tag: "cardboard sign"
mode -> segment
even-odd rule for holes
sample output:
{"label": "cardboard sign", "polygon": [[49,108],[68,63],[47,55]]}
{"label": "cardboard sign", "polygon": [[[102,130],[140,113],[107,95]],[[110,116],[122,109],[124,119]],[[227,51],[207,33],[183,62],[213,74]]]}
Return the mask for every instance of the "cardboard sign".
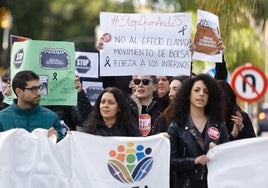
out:
{"label": "cardboard sign", "polygon": [[[74,81],[75,79],[75,52],[74,43],[69,42],[43,41],[30,40],[22,42],[14,42],[12,49],[10,66],[11,72],[11,81],[18,71],[27,70],[31,70],[38,74],[40,78],[40,82],[43,84],[42,95],[40,103],[42,105],[77,105],[77,92]],[[16,97],[13,91],[11,96],[5,98],[4,103],[11,104]]]}
{"label": "cardboard sign", "polygon": [[194,43],[196,47],[195,51],[193,55],[193,59],[196,60],[215,62],[222,62],[222,53],[218,50],[217,46],[219,41],[220,36],[219,23],[218,16],[208,12],[200,10],[198,10],[197,13],[197,30],[195,34],[194,41]]}
{"label": "cardboard sign", "polygon": [[182,75],[190,75],[191,63],[191,53],[189,49],[192,22],[190,13],[178,13],[144,14],[125,14],[101,12],[100,15],[100,25],[104,47],[100,52],[100,76],[121,76],[142,74],[151,75],[165,75],[169,76]]}

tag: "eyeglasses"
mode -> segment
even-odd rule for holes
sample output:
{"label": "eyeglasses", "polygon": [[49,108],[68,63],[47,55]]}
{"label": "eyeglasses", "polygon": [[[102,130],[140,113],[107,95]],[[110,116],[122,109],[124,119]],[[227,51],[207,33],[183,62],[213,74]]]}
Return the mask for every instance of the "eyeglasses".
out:
{"label": "eyeglasses", "polygon": [[143,85],[147,85],[151,82],[149,81],[154,82],[152,80],[146,79],[134,79],[133,81],[135,85],[140,85],[141,81]]}
{"label": "eyeglasses", "polygon": [[29,90],[34,94],[35,94],[39,91],[37,90],[42,90],[43,89],[43,85],[39,85],[41,86],[35,86],[28,88],[24,88],[24,90]]}

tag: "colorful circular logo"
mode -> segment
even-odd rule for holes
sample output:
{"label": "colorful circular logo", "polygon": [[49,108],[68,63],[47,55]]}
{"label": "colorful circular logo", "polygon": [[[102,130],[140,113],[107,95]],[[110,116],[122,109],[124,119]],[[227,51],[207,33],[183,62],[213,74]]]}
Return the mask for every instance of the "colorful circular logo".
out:
{"label": "colorful circular logo", "polygon": [[135,144],[132,142],[128,142],[126,148],[124,145],[120,145],[115,149],[117,150],[110,150],[109,155],[111,158],[108,162],[108,168],[112,176],[120,182],[129,184],[131,183],[138,182],[148,175],[151,169],[153,164],[153,158],[149,155],[152,153],[152,149],[149,147],[146,148],[142,145],[137,145],[135,148]]}

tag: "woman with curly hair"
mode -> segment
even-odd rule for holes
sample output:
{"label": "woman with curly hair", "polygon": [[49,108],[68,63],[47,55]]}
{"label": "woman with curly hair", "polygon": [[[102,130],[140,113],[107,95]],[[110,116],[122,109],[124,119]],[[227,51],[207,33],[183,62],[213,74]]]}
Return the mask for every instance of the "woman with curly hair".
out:
{"label": "woman with curly hair", "polygon": [[229,141],[227,129],[224,122],[224,105],[222,105],[222,92],[216,81],[210,75],[201,74],[185,80],[175,97],[171,112],[171,123],[168,130],[168,133],[170,137],[171,149],[171,170],[175,172],[174,188],[207,188],[207,169],[206,165],[209,159],[206,154],[211,147]]}
{"label": "woman with curly hair", "polygon": [[83,131],[91,134],[103,136],[140,136],[140,133],[137,125],[136,125],[130,121],[132,118],[130,114],[130,108],[124,95],[122,91],[115,87],[109,87],[104,89],[98,97],[95,103],[95,107],[83,124]]}

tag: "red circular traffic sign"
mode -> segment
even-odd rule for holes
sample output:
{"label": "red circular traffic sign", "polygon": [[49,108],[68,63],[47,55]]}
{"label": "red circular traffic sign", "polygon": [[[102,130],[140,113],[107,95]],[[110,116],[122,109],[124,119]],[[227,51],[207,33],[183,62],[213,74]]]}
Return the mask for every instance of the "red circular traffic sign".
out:
{"label": "red circular traffic sign", "polygon": [[230,84],[239,99],[246,102],[250,102],[249,103],[258,101],[263,98],[266,92],[267,88],[267,80],[266,76],[262,71],[262,70],[257,67],[250,64],[246,64],[248,65],[243,65],[237,68],[232,74],[230,80]]}

